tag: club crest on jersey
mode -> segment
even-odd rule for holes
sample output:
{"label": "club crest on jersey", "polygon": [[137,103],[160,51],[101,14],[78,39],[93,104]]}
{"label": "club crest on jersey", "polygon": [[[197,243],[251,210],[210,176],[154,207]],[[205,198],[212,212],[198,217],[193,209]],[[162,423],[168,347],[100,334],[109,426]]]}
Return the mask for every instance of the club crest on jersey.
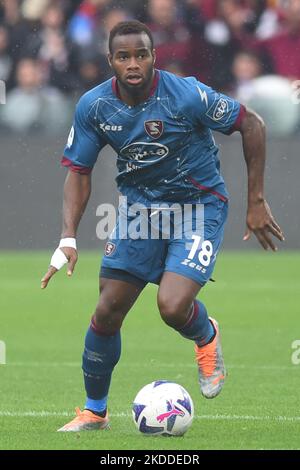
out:
{"label": "club crest on jersey", "polygon": [[163,121],[159,120],[144,121],[144,126],[146,131],[149,136],[155,139],[159,138],[162,135],[163,131]]}
{"label": "club crest on jersey", "polygon": [[112,255],[112,254],[115,250],[116,246],[115,244],[111,242],[107,242],[105,246],[105,255],[108,256]]}

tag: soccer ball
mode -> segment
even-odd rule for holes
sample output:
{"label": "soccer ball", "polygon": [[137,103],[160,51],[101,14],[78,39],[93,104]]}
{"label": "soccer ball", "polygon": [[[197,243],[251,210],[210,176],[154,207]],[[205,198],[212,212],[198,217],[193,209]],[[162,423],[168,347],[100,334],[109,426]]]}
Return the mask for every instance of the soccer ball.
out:
{"label": "soccer ball", "polygon": [[132,412],[134,421],[139,431],[145,434],[152,435],[178,436],[182,436],[188,429],[191,426],[194,414],[194,407],[193,402],[188,392],[180,385],[176,383],[164,380],[160,380],[151,383],[143,387],[138,393],[133,402]]}

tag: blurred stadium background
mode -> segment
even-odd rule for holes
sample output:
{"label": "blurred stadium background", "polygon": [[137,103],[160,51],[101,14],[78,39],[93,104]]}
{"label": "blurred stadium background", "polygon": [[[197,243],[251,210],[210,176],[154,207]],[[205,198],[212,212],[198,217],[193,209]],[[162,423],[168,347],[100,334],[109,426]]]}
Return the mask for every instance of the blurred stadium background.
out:
{"label": "blurred stadium background", "polygon": [[[6,104],[0,104],[1,172],[0,176],[1,224],[0,249],[43,249],[55,246],[60,230],[61,189],[65,173],[60,167],[60,160],[72,120],[75,104],[79,95],[111,76],[106,60],[108,33],[117,21],[137,18],[147,23],[153,31],[157,54],[157,66],[180,75],[193,75],[219,90],[236,97],[262,114],[267,124],[268,133],[267,196],[271,202],[274,214],[285,230],[287,239],[286,248],[299,248],[299,183],[300,165],[298,155],[300,131],[300,107],[297,101],[300,76],[300,0],[273,1],[263,0],[125,0],[3,0],[0,4],[0,78],[6,85]],[[225,248],[245,248],[241,240],[244,228],[246,179],[239,134],[228,139],[216,134],[222,152],[221,159],[223,171],[231,196],[230,219],[225,240]],[[118,195],[111,181],[115,174],[113,151],[105,148],[95,170],[93,195],[80,230],[80,247],[85,248],[96,248],[102,245],[96,237],[96,207],[103,202],[117,203]],[[256,242],[250,242],[246,247],[256,247]]]}

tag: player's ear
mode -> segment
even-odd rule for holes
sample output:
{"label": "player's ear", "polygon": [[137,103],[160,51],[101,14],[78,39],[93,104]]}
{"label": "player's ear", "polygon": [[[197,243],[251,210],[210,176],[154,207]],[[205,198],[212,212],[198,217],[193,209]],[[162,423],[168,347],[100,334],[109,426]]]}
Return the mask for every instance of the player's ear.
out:
{"label": "player's ear", "polygon": [[107,55],[108,62],[110,67],[112,67],[112,55],[113,54],[109,53]]}

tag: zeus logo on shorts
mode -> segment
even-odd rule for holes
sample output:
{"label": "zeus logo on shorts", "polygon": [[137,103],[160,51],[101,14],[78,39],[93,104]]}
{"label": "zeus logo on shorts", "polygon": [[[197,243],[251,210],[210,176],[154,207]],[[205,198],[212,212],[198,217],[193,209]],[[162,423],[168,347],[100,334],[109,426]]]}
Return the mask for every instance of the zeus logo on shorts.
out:
{"label": "zeus logo on shorts", "polygon": [[[193,243],[192,247],[188,256],[181,264],[195,269],[204,273],[206,272],[206,269],[210,264],[213,253],[213,248],[212,243],[208,240],[204,240],[201,244],[201,237],[196,235],[192,235]],[[196,253],[199,248],[200,248],[198,255],[198,259],[199,260],[194,261]],[[196,262],[199,261],[200,265]]]}

